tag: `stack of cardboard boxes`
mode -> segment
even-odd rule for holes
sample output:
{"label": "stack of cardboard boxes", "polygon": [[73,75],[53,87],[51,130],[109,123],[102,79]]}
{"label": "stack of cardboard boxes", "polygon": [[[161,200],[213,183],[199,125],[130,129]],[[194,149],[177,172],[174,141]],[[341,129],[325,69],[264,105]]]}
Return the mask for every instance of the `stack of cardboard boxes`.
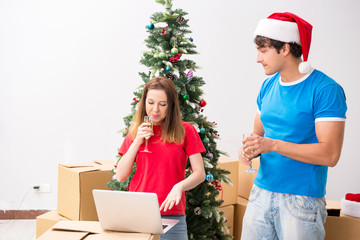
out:
{"label": "stack of cardboard boxes", "polygon": [[112,176],[110,172],[114,167],[115,161],[95,161],[97,162],[79,164],[59,165],[58,174],[58,202],[57,206],[59,214],[73,220],[93,221],[97,221],[98,219],[92,193],[92,189],[107,189],[106,184],[111,180]]}
{"label": "stack of cardboard boxes", "polygon": [[[230,234],[232,234],[236,240],[240,239],[241,235],[242,224],[242,220],[244,215],[254,178],[255,178],[256,174],[248,174],[244,171],[248,169],[248,166],[241,164],[239,160],[234,160],[230,158],[225,157],[221,157],[219,160],[218,168],[222,168],[227,170],[232,173],[228,175],[234,186],[230,186],[226,184],[222,184],[223,190],[222,194],[224,202],[222,205],[221,209],[225,212],[226,207],[232,206],[233,211],[233,215],[230,223],[232,224]],[[259,164],[259,159],[253,159],[253,168],[258,170]]]}
{"label": "stack of cardboard boxes", "polygon": [[114,165],[114,161],[95,161],[88,163],[68,164],[66,165],[60,164],[58,168],[58,203],[57,209],[44,214],[37,217],[36,230],[36,237],[38,238],[59,221],[70,220],[83,220],[96,221],[97,219],[96,211],[91,191],[95,188],[100,189],[106,189],[106,184],[112,178],[110,172]]}
{"label": "stack of cardboard boxes", "polygon": [[113,175],[109,172],[113,169],[115,161],[93,161],[95,162],[77,164],[59,165],[58,174],[58,200],[57,209],[44,214],[37,217],[36,222],[36,236],[39,240],[62,239],[83,239],[87,240],[96,239],[127,239],[150,240],[160,240],[159,235],[113,232],[102,230],[99,224],[94,201],[92,194],[92,189],[107,189],[106,185],[111,179]]}
{"label": "stack of cardboard boxes", "polygon": [[[119,239],[124,239],[155,240],[159,239],[159,235],[123,233],[111,233],[101,230],[97,221],[98,220],[92,194],[92,189],[107,189],[106,184],[113,177],[110,172],[114,165],[115,161],[95,161],[97,162],[66,165],[59,165],[58,188],[58,208],[54,210],[37,217],[36,235],[40,240],[57,239],[111,239],[116,236]],[[249,168],[238,160],[222,157],[219,160],[218,168],[226,169],[231,172],[228,176],[234,185],[231,186],[225,183],[221,183],[222,189],[218,197],[224,201],[219,210],[224,212],[223,216],[227,219],[226,225],[231,235],[233,235],[235,240],[239,240],[241,236],[242,226],[242,220],[245,212],[254,178],[256,174],[248,174],[244,172]],[[340,202],[336,201],[328,201],[328,217],[325,225],[326,233],[326,240],[344,239],[351,240],[360,239],[360,219],[343,215],[340,210],[341,209]],[[253,168],[258,170],[260,162],[259,159],[253,159]]]}
{"label": "stack of cardboard boxes", "polygon": [[221,211],[225,213],[223,215],[227,221],[225,224],[229,231],[229,234],[234,235],[234,221],[235,207],[237,200],[238,177],[238,171],[239,161],[228,158],[220,158],[217,167],[223,169],[230,171],[230,173],[228,176],[232,183],[232,186],[228,184],[224,183],[220,183],[222,188],[219,195],[218,194],[217,200],[224,200],[220,208]]}

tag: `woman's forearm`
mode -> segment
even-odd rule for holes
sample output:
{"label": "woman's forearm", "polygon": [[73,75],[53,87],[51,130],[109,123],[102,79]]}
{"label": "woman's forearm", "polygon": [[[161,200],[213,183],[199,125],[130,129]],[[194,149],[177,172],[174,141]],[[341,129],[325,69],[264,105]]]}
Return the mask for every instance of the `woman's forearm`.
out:
{"label": "woman's forearm", "polygon": [[134,141],[131,145],[128,150],[122,157],[118,163],[117,165],[116,172],[116,177],[117,181],[121,182],[125,180],[130,174],[140,145],[142,144],[137,141]]}
{"label": "woman's forearm", "polygon": [[178,183],[181,187],[182,192],[183,191],[186,191],[194,188],[198,185],[205,180],[205,171],[196,171],[192,173],[187,177],[187,178],[182,181]]}
{"label": "woman's forearm", "polygon": [[178,183],[181,187],[182,191],[186,191],[192,189],[205,180],[205,171],[202,157],[200,153],[196,153],[198,154],[191,155],[189,158],[191,165],[192,171],[193,171],[187,178],[182,181]]}

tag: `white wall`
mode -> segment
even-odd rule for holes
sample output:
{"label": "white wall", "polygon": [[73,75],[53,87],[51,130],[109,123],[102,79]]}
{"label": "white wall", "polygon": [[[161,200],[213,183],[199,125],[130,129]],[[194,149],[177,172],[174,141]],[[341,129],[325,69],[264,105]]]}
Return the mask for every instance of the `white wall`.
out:
{"label": "white wall", "polygon": [[[147,50],[142,42],[147,36],[144,26],[149,23],[149,18],[155,11],[163,11],[162,6],[150,0],[135,0],[131,1],[113,0],[0,0],[0,209],[55,209],[57,202],[57,163],[85,162],[95,160],[114,159],[123,137],[116,132],[124,127],[122,117],[129,113],[133,90],[142,83],[137,72],[146,70],[139,62],[142,50]],[[236,159],[242,132],[251,130],[256,110],[256,95],[265,76],[262,67],[255,63],[256,52],[253,42],[253,31],[259,19],[264,18],[276,11],[293,11],[314,25],[313,38],[309,59],[313,66],[323,71],[340,83],[346,91],[348,108],[345,139],[342,156],[338,165],[334,168],[329,169],[327,199],[339,200],[348,192],[360,192],[359,170],[360,162],[357,157],[360,115],[360,102],[358,69],[360,52],[359,10],[360,2],[347,0],[340,1],[332,0],[315,1],[263,0],[254,1],[176,0],[173,7],[187,10],[193,38],[200,55],[190,57],[203,68],[197,72],[207,83],[204,97],[208,104],[204,112],[210,121],[217,121],[221,139],[218,143],[219,149],[223,150]],[[31,189],[33,184],[51,183],[52,193],[34,193]]]}

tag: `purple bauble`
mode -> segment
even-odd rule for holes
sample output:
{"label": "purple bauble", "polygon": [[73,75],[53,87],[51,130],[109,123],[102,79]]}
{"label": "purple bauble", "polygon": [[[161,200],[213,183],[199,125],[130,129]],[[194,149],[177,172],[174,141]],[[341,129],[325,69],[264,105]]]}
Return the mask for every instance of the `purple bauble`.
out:
{"label": "purple bauble", "polygon": [[206,154],[206,158],[207,156],[211,161],[213,158],[213,154],[210,152]]}

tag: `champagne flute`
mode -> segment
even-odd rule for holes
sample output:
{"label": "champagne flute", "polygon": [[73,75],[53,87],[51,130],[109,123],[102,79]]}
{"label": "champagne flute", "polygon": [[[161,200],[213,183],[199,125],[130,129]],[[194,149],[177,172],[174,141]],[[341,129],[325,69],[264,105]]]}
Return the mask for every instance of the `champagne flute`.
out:
{"label": "champagne flute", "polygon": [[[251,174],[256,172],[258,171],[252,168],[252,164],[250,164],[249,167],[249,169],[244,172],[247,173]],[[249,136],[253,136],[253,134],[251,133],[244,133],[243,135],[243,139]],[[249,151],[245,153],[245,156],[248,157],[255,151]],[[244,145],[246,143],[245,141]]]}
{"label": "champagne flute", "polygon": [[[148,141],[150,137],[151,136],[147,136],[146,138],[145,136],[145,147],[143,151],[139,151],[141,152],[145,152],[150,153],[152,152],[148,150]],[[148,127],[151,128],[153,131],[153,124],[152,120],[149,116],[145,116],[144,118],[144,122],[146,123],[150,123],[152,124]]]}

